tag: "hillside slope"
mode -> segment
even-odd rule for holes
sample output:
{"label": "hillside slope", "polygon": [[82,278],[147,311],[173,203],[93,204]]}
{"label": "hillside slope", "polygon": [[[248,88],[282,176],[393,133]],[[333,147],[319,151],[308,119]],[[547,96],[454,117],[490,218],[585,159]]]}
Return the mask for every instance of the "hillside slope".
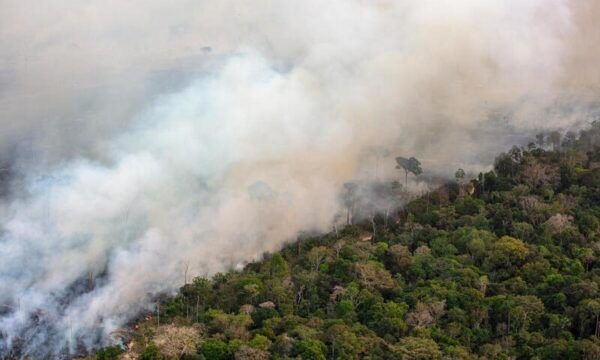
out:
{"label": "hillside slope", "polygon": [[562,144],[531,144],[526,148],[515,148],[497,158],[495,169],[468,183],[453,182],[410,202],[400,211],[382,215],[329,234],[305,238],[243,269],[215,275],[212,279],[198,278],[181,288],[180,295],[162,302],[159,319],[155,314],[140,321],[129,349],[123,355],[118,348],[104,348],[96,355],[98,359],[123,358],[157,359],[168,358],[203,359],[445,359],[600,359],[600,353],[600,221],[600,150],[595,145],[600,133],[600,123],[577,138],[567,134]]}

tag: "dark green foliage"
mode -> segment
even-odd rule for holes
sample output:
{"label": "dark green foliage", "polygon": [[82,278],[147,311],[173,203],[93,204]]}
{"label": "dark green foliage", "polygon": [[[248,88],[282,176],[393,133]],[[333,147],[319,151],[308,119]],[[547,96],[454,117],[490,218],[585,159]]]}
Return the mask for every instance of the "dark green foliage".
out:
{"label": "dark green foliage", "polygon": [[223,341],[219,340],[208,339],[200,346],[199,353],[204,356],[205,359],[224,360],[230,359],[232,356],[229,345]]}
{"label": "dark green foliage", "polygon": [[[407,194],[396,191],[402,185],[378,183],[372,187],[350,183],[345,186],[346,226],[330,234],[306,237],[257,263],[248,264],[244,270],[215,275],[212,279],[199,278],[181,288],[179,295],[163,303],[161,322],[202,323],[207,329],[197,353],[207,359],[259,358],[346,359],[477,359],[598,359],[600,355],[600,152],[600,122],[578,139],[572,135],[540,134],[537,143],[525,148],[516,147],[498,157],[493,171],[482,173],[468,184],[462,172],[456,174],[457,182],[452,182],[409,202],[398,212],[389,209]],[[386,205],[385,213],[377,212],[371,203],[359,197],[366,188],[377,195],[377,201]],[[421,167],[411,159],[397,158],[399,168],[418,175]],[[143,359],[159,359],[158,349],[150,346],[142,353]],[[109,360],[108,349],[97,354]],[[394,200],[381,201],[386,195]]]}
{"label": "dark green foliage", "polygon": [[300,356],[305,360],[325,360],[326,347],[321,341],[313,339],[306,339],[299,342],[296,346],[296,354]]}
{"label": "dark green foliage", "polygon": [[139,359],[142,360],[162,360],[163,358],[160,353],[157,347],[153,345],[149,345],[144,349],[140,355]]}
{"label": "dark green foliage", "polygon": [[111,346],[113,347],[109,347],[103,348],[97,351],[96,356],[97,360],[115,360],[119,358],[119,356],[123,351],[120,347],[116,346]]}

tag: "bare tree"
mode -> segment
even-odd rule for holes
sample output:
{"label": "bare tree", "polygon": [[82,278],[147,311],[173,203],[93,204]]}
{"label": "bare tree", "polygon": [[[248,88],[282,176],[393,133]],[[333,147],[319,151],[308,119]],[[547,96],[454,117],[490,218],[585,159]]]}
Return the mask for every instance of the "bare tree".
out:
{"label": "bare tree", "polygon": [[379,178],[378,171],[379,167],[379,163],[381,159],[386,157],[390,155],[390,151],[385,148],[386,147],[378,146],[373,146],[368,149],[370,154],[374,156],[375,160],[375,179],[378,180]]}
{"label": "bare tree", "polygon": [[187,277],[189,269],[189,261],[186,261],[184,264],[184,285],[187,285]]}
{"label": "bare tree", "polygon": [[338,259],[340,254],[341,249],[344,247],[345,243],[345,241],[344,240],[340,240],[336,242],[333,247],[334,247],[335,252],[336,256],[336,259]]}
{"label": "bare tree", "polygon": [[455,176],[457,183],[461,184],[465,176],[466,175],[464,170],[461,168],[460,168],[455,172]]}
{"label": "bare tree", "polygon": [[445,313],[445,300],[441,300],[443,301],[438,301],[427,304],[420,302],[417,303],[414,310],[407,314],[407,324],[416,327],[426,327],[435,324]]}
{"label": "bare tree", "polygon": [[343,195],[343,202],[346,207],[347,211],[347,225],[351,225],[355,206],[358,199],[358,188],[357,184],[349,182],[349,183],[344,184],[345,192]]}
{"label": "bare tree", "polygon": [[90,291],[94,289],[95,287],[95,278],[94,273],[93,271],[89,271],[87,275],[87,280],[88,290]]}
{"label": "bare tree", "polygon": [[330,249],[324,246],[318,246],[311,249],[307,256],[313,267],[313,271],[317,272],[321,264],[325,262],[330,255]]}
{"label": "bare tree", "polygon": [[561,133],[558,131],[553,131],[548,134],[547,140],[551,145],[552,143],[553,149],[554,151],[558,150],[561,140]]}
{"label": "bare tree", "polygon": [[192,327],[180,327],[173,325],[167,325],[159,328],[153,341],[163,355],[167,356],[169,358],[179,358],[186,355],[191,355],[196,353],[196,350],[201,340],[201,332],[198,328]]}

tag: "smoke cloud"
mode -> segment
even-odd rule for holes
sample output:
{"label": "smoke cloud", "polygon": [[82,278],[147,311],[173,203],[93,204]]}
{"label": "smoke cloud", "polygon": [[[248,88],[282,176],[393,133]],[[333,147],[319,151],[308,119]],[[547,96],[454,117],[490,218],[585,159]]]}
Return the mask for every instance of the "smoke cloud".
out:
{"label": "smoke cloud", "polygon": [[[212,274],[259,257],[264,251],[274,251],[303,230],[327,230],[340,206],[337,194],[347,180],[373,178],[374,160],[367,150],[375,146],[388,148],[393,155],[380,161],[380,176],[395,177],[393,156],[417,156],[428,173],[451,174],[459,166],[472,171],[489,166],[495,154],[514,142],[523,142],[539,129],[577,128],[597,112],[599,51],[590,48],[600,37],[593,20],[600,10],[593,2],[557,0],[503,1],[289,1],[102,1],[5,1],[0,6],[0,149],[19,174],[10,194],[0,206],[0,354],[18,346],[34,357],[71,353],[109,343],[111,333],[144,309],[152,309],[154,296],[181,287],[186,263],[192,275]],[[92,290],[85,287],[89,273],[98,280]]]}

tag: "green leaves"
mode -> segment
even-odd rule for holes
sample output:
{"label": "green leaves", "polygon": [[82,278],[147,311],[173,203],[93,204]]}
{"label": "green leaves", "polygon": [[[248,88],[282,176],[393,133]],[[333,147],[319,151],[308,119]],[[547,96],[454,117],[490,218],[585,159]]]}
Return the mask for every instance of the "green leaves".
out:
{"label": "green leaves", "polygon": [[416,176],[420,175],[423,171],[420,165],[421,165],[420,161],[418,160],[414,157],[407,158],[401,157],[397,157],[396,160],[397,165],[396,168],[399,169],[404,169],[405,171],[413,173]]}
{"label": "green leaves", "polygon": [[[206,330],[198,353],[206,359],[258,358],[347,359],[378,358],[426,359],[455,358],[597,358],[600,353],[600,304],[599,300],[600,238],[600,170],[591,169],[591,164],[600,160],[600,148],[585,154],[548,152],[538,147],[527,149],[515,148],[498,158],[496,170],[481,174],[474,182],[476,191],[469,192],[453,182],[412,201],[399,211],[387,207],[397,203],[406,189],[397,183],[346,183],[342,201],[348,226],[333,233],[306,238],[238,271],[215,275],[212,279],[198,278],[181,288],[180,294],[163,303],[161,322],[175,321],[189,326],[200,320]],[[417,176],[423,172],[416,158],[397,157],[397,168]],[[364,194],[375,194],[388,210],[383,214],[363,200]],[[145,351],[161,356],[149,341]],[[462,182],[465,171],[457,171],[456,178]],[[97,356],[109,356],[107,350]]]}

